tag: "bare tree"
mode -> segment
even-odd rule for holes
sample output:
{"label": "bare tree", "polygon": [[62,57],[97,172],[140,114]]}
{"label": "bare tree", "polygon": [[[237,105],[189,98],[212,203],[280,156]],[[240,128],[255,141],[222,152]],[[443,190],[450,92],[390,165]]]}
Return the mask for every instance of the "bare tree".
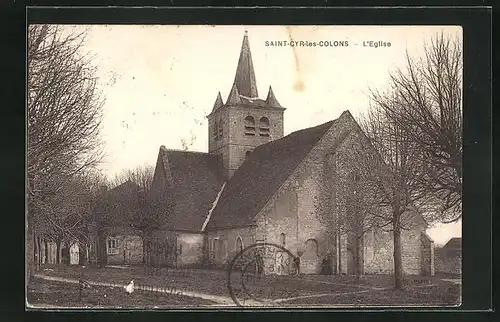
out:
{"label": "bare tree", "polygon": [[28,175],[31,196],[37,194],[37,178],[53,174],[70,176],[99,162],[102,157],[102,152],[99,148],[101,143],[99,135],[102,107],[102,102],[97,87],[96,69],[91,65],[90,58],[82,53],[82,44],[84,40],[84,33],[63,33],[61,27],[49,25],[30,25],[28,35]]}
{"label": "bare tree", "polygon": [[415,142],[408,140],[405,134],[405,129],[401,128],[398,123],[394,122],[379,105],[373,105],[361,123],[364,130],[371,143],[375,148],[382,163],[378,167],[374,167],[372,171],[373,175],[370,186],[376,189],[376,198],[380,207],[386,207],[390,209],[390,216],[386,219],[390,222],[393,234],[394,256],[394,267],[395,287],[399,289],[403,288],[403,282],[401,233],[403,229],[410,229],[420,218],[415,218],[421,214],[417,207],[423,199],[427,196],[425,187],[420,184],[423,174],[421,158]]}
{"label": "bare tree", "polygon": [[[387,214],[387,207],[380,203],[378,186],[381,182],[380,171],[382,162],[375,150],[370,146],[367,138],[362,132],[358,127],[361,141],[357,141],[348,150],[337,150],[334,155],[327,155],[325,164],[324,181],[320,189],[320,198],[316,200],[315,206],[320,214],[319,219],[333,236],[338,259],[342,257],[341,239],[346,238],[348,246],[353,252],[353,257],[355,264],[355,272],[356,282],[359,282],[363,271],[363,239],[366,233],[371,230],[382,229],[391,224],[391,218]],[[339,260],[337,270],[338,275],[342,273],[341,260]]]}
{"label": "bare tree", "polygon": [[130,228],[139,234],[143,241],[143,254],[146,255],[145,248],[146,246],[145,241],[150,233],[160,228],[165,221],[171,205],[166,199],[163,191],[152,191],[152,185],[154,173],[154,167],[143,165],[132,169],[128,169],[123,171],[114,177],[111,181],[115,187],[108,194],[108,215],[111,219],[105,224],[117,227]]}
{"label": "bare tree", "polygon": [[[340,228],[341,232],[351,238],[354,242],[353,249],[353,253],[355,268],[355,279],[358,284],[363,273],[363,241],[365,236],[368,231],[382,229],[391,224],[391,220],[387,215],[386,209],[380,205],[380,201],[377,199],[378,191],[372,186],[373,172],[361,171],[359,170],[368,170],[361,167],[357,167],[358,169],[350,173],[344,186],[346,188],[339,192],[344,205],[345,210],[340,218]],[[366,165],[370,163],[361,161],[360,165]]]}
{"label": "bare tree", "polygon": [[[68,209],[75,210],[73,199],[69,203],[66,197],[72,192],[73,176],[93,165],[101,158],[98,135],[101,116],[101,103],[96,88],[95,71],[84,56],[80,56],[80,49],[83,39],[82,34],[68,34],[64,37],[57,26],[33,25],[29,27],[28,40],[28,167],[28,228],[33,234],[35,225],[44,229],[40,232],[61,238],[75,230],[70,228],[76,223],[66,226],[69,217],[75,215],[73,211],[64,218],[60,217],[61,213],[55,216],[56,212]],[[66,207],[61,206],[66,203]]]}
{"label": "bare tree", "polygon": [[150,193],[152,188],[152,184],[154,172],[154,167],[143,165],[132,169],[128,169],[116,175],[112,182],[118,186],[128,182],[133,184],[137,188],[126,190],[130,195],[121,199],[122,206],[126,204],[127,212],[127,221],[126,225],[143,234],[147,233],[154,226],[156,222],[152,216],[151,202]]}
{"label": "bare tree", "polygon": [[[95,173],[84,172],[69,178],[64,178],[52,176],[50,181],[44,181],[44,185],[40,189],[42,197],[28,209],[36,215],[36,220],[32,221],[38,237],[46,241],[52,241],[56,243],[56,263],[60,262],[59,255],[62,243],[65,242],[68,247],[75,242],[85,245],[89,242],[88,228],[87,225],[92,214],[95,201]],[[36,246],[38,253],[40,250],[40,244]],[[41,253],[38,258],[42,257]]]}
{"label": "bare tree", "polygon": [[99,135],[102,104],[97,88],[96,70],[91,64],[89,57],[82,53],[82,44],[84,40],[84,33],[68,32],[67,29],[52,25],[30,25],[28,29],[28,58],[27,139],[28,222],[28,249],[32,247],[35,226],[52,229],[53,233],[63,231],[67,235],[69,227],[53,219],[61,217],[50,217],[57,211],[71,210],[71,216],[75,215],[74,200],[63,206],[65,200],[64,195],[73,193],[65,182],[73,183],[72,178],[97,164],[102,158]]}
{"label": "bare tree", "polygon": [[110,180],[110,184],[117,186],[125,182],[130,180],[136,184],[145,191],[150,191],[152,183],[154,174],[154,167],[147,165],[141,165],[143,166],[138,166],[132,169],[127,169],[121,172],[114,176],[114,178]]}
{"label": "bare tree", "polygon": [[390,74],[390,91],[383,93],[372,91],[371,97],[376,106],[384,112],[386,118],[397,125],[399,131],[418,153],[413,153],[414,157],[419,158],[424,175],[419,177],[420,183],[428,193],[421,201],[420,207],[427,207],[426,212],[433,214],[436,219],[442,222],[452,222],[461,219],[462,174],[462,48],[459,39],[451,38],[442,33],[435,36],[425,48],[425,56],[419,59],[412,58],[407,52],[406,59],[406,68],[397,70]]}

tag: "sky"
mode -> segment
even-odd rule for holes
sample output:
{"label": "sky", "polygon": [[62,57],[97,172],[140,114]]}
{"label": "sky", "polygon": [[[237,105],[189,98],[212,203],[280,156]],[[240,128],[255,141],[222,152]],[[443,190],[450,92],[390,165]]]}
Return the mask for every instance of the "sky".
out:
{"label": "sky", "polygon": [[[155,165],[160,145],[164,145],[168,148],[208,152],[208,128],[206,116],[210,113],[219,90],[225,103],[233,82],[243,36],[247,29],[260,99],[265,99],[270,85],[277,99],[286,110],[284,116],[284,134],[327,122],[338,117],[343,111],[348,110],[356,117],[368,109],[370,89],[385,90],[390,70],[405,66],[405,51],[415,58],[421,56],[424,45],[437,33],[441,32],[463,39],[460,26],[225,26],[118,25],[90,25],[83,50],[91,54],[98,71],[100,90],[105,101],[104,105],[102,134],[107,155],[100,168],[111,177],[126,169],[144,165]],[[427,231],[436,244],[444,244],[450,237],[461,236],[461,223],[449,225],[439,225]],[[316,46],[271,46],[271,42],[290,41],[316,42]],[[320,42],[348,42],[347,46],[318,46]],[[369,47],[369,41],[390,43],[390,46]]]}

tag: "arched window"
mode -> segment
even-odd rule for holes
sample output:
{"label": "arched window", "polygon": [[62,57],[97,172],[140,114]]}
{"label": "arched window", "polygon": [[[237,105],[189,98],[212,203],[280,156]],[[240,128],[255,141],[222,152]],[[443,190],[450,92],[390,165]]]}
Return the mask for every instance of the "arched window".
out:
{"label": "arched window", "polygon": [[280,236],[280,244],[281,246],[285,246],[286,244],[286,237],[284,233],[281,233]]}
{"label": "arched window", "polygon": [[248,158],[251,152],[252,151],[246,151],[245,156],[245,158]]}
{"label": "arched window", "polygon": [[269,123],[269,119],[266,117],[261,117],[259,123],[259,128],[260,136],[263,136],[268,137],[270,134]]}
{"label": "arched window", "polygon": [[251,116],[247,116],[245,119],[245,135],[255,136],[255,121],[253,117]]}
{"label": "arched window", "polygon": [[239,235],[236,239],[236,252],[238,253],[242,251],[243,249],[243,244],[242,239]]}

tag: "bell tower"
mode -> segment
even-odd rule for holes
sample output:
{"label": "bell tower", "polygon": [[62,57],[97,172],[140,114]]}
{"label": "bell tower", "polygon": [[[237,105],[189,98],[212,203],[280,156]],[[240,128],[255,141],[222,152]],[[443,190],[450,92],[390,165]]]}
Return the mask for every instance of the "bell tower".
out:
{"label": "bell tower", "polygon": [[217,95],[212,111],[208,116],[209,152],[221,156],[222,166],[228,180],[240,166],[255,147],[283,137],[283,116],[285,109],[278,102],[270,85],[266,100],[259,98],[247,31],[245,31],[242,43],[234,81],[226,101],[224,104],[220,91]]}

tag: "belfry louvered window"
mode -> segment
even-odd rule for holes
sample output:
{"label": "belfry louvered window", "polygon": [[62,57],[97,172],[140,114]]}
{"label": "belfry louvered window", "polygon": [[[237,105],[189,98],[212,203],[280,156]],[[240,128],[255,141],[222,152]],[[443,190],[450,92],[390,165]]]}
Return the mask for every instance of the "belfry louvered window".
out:
{"label": "belfry louvered window", "polygon": [[269,123],[269,119],[266,117],[262,117],[259,122],[259,132],[260,136],[268,137],[270,134]]}
{"label": "belfry louvered window", "polygon": [[224,122],[220,121],[218,123],[218,136],[220,140],[223,136],[223,123]]}
{"label": "belfry louvered window", "polygon": [[216,139],[218,138],[218,123],[216,120],[213,125],[213,138]]}
{"label": "belfry louvered window", "polygon": [[255,136],[255,119],[251,116],[247,116],[245,119],[245,135]]}

